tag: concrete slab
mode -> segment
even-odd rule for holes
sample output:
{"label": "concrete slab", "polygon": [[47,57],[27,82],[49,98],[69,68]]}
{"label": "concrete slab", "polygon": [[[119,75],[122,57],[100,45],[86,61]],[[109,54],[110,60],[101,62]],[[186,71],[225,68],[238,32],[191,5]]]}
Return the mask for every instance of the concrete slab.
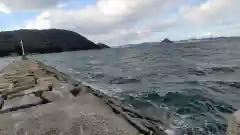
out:
{"label": "concrete slab", "polygon": [[38,97],[33,96],[35,95],[24,95],[26,96],[18,97],[8,100],[5,100],[3,105],[2,110],[4,110],[10,108],[21,106],[29,104],[36,104],[42,101],[43,100]]}
{"label": "concrete slab", "polygon": [[60,93],[55,92],[51,91],[44,91],[42,95],[42,98],[47,101],[50,102],[57,101],[61,99],[62,98],[60,94]]}
{"label": "concrete slab", "polygon": [[113,113],[111,109],[105,104],[100,100],[96,99],[93,95],[89,94],[82,97],[71,99],[67,99],[39,106],[2,115],[0,115],[0,121],[5,121],[0,123],[0,134],[9,134],[21,132],[25,134],[40,135],[46,134],[61,135],[59,134],[68,135],[123,135],[139,135],[139,132],[127,122],[122,118]]}

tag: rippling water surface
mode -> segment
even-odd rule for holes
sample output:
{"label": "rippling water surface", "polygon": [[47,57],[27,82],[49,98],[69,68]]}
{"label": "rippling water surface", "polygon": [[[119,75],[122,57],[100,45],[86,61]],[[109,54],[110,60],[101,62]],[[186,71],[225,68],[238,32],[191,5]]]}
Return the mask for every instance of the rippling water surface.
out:
{"label": "rippling water surface", "polygon": [[[120,48],[110,49],[60,53],[39,55],[31,56],[32,58],[41,60],[51,65],[55,66],[60,70],[71,75],[75,78],[83,81],[108,94],[120,98],[124,104],[133,106],[135,108],[146,113],[160,117],[163,108],[171,112],[172,118],[171,117],[172,128],[177,128],[186,129],[184,132],[199,134],[225,134],[227,124],[226,119],[230,114],[240,107],[240,48],[240,43],[235,41],[225,41],[227,42],[204,43],[170,44],[146,46],[141,46],[126,48]],[[16,58],[12,57],[2,59],[2,66]]]}

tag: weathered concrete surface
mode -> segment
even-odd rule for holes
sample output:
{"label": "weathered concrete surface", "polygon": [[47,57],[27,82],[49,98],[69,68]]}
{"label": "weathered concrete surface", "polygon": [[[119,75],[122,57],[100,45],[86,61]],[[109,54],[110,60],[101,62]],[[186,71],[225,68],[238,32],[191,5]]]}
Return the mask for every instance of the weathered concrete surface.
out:
{"label": "weathered concrete surface", "polygon": [[143,115],[136,111],[136,110],[125,107],[118,101],[88,86],[84,85],[77,81],[58,71],[54,68],[46,65],[42,62],[25,59],[11,63],[1,70],[0,75],[0,135],[24,135],[28,134],[33,135],[109,135],[137,135],[141,134],[152,135],[165,135],[167,128],[160,119],[153,117]]}
{"label": "weathered concrete surface", "polygon": [[33,95],[25,95],[21,97],[20,96],[18,97],[7,100],[5,100],[3,105],[2,110],[4,110],[10,108],[16,107],[29,104],[37,104],[42,102],[42,100],[40,98]]}
{"label": "weathered concrete surface", "polygon": [[60,100],[62,97],[60,93],[58,93],[51,91],[44,91],[42,94],[42,98],[48,102],[52,102]]}
{"label": "weathered concrete surface", "polygon": [[53,133],[50,135],[57,135],[61,134],[65,135],[98,135],[128,135],[132,134],[134,135],[139,134],[138,131],[123,119],[112,112],[111,108],[107,106],[100,100],[96,98],[91,94],[88,94],[80,98],[66,99],[55,102],[19,111],[10,113],[0,116],[0,128],[1,126],[0,134],[11,134],[15,133],[22,132],[32,135],[32,134],[37,135],[48,134]]}
{"label": "weathered concrete surface", "polygon": [[228,124],[227,135],[240,135],[240,110],[239,110],[233,114],[234,115],[230,117],[229,120]]}
{"label": "weathered concrete surface", "polygon": [[43,63],[31,60],[22,60],[20,61],[16,61],[6,66],[0,73],[0,92],[2,96],[1,100],[0,121],[0,135],[26,134],[37,135],[80,135],[135,135],[139,134],[139,131],[120,116],[116,115],[108,105],[100,99],[88,92],[84,92],[80,94],[81,90],[80,88],[71,89],[75,86],[69,83],[64,76],[55,73],[53,68],[50,72],[46,67],[41,66]]}

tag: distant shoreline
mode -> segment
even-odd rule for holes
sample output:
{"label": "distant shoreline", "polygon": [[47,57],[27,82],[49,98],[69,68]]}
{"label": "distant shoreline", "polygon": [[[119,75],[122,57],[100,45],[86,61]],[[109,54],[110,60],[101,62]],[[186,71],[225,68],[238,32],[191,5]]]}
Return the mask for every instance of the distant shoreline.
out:
{"label": "distant shoreline", "polygon": [[194,39],[180,40],[167,43],[162,43],[162,41],[160,42],[145,42],[137,44],[130,44],[119,46],[120,47],[128,47],[139,46],[150,45],[154,45],[152,44],[157,45],[166,44],[181,43],[194,43],[207,42],[211,42],[224,41],[228,41],[232,40],[230,41],[234,40],[232,41],[236,40],[240,42],[240,37],[236,37],[238,36],[234,37],[220,37],[206,38],[198,39]]}

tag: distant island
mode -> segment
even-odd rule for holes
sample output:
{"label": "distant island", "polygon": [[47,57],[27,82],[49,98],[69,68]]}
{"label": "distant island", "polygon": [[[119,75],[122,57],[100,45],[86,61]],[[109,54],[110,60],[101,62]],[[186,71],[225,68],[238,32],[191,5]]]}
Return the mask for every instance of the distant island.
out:
{"label": "distant island", "polygon": [[159,43],[174,43],[174,42],[170,40],[167,38],[166,38]]}
{"label": "distant island", "polygon": [[153,45],[168,44],[171,43],[175,43],[175,42],[170,40],[167,38],[164,39],[160,42],[145,42],[138,44],[130,44],[120,46],[122,47],[129,47],[140,46],[138,45],[142,46]]}
{"label": "distant island", "polygon": [[23,40],[24,44],[24,48],[26,53],[41,53],[39,54],[48,53],[58,52],[69,51],[85,50],[94,49],[99,49],[108,48],[110,47],[106,45],[101,43],[102,44],[96,44],[79,34],[78,33],[67,30],[55,29],[48,29],[46,30],[20,30],[10,31],[0,32],[0,56],[19,55],[21,54],[21,50],[20,41]]}

